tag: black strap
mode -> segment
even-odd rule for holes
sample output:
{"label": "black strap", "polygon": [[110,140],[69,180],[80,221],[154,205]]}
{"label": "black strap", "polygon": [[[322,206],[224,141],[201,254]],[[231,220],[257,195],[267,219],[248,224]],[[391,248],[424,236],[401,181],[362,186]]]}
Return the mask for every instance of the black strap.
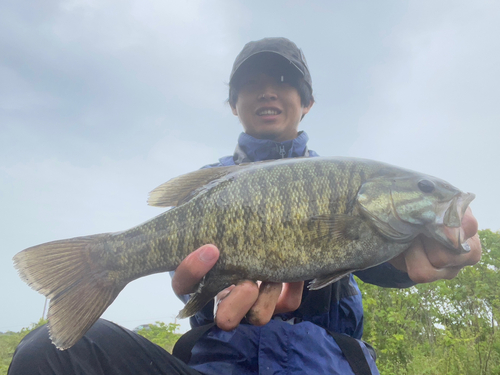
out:
{"label": "black strap", "polygon": [[[334,339],[342,351],[353,371],[355,375],[372,375],[372,374],[365,356],[357,340],[349,336],[336,333],[331,331],[327,331]],[[209,330],[216,324],[214,322],[206,325],[200,326],[192,329],[183,335],[176,343],[172,351],[172,354],[187,364],[191,357],[191,351],[198,340]]]}
{"label": "black strap", "polygon": [[191,352],[194,346],[199,339],[210,329],[216,324],[214,322],[209,324],[203,325],[192,329],[181,336],[174,346],[172,352],[173,355],[181,360],[187,365],[191,357]]}
{"label": "black strap", "polygon": [[372,375],[371,371],[365,356],[360,345],[358,341],[352,337],[340,334],[326,330],[334,339],[342,351],[355,375]]}

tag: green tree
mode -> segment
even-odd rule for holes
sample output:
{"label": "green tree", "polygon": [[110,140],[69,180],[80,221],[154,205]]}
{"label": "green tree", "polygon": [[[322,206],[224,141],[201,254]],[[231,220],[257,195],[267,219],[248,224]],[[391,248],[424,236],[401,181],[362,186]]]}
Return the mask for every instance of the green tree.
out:
{"label": "green tree", "polygon": [[179,326],[179,324],[170,323],[166,324],[162,322],[157,322],[154,324],[150,324],[138,331],[137,333],[141,335],[156,344],[160,346],[166,350],[171,353],[174,345],[177,341],[182,335],[175,332]]}
{"label": "green tree", "polygon": [[500,374],[500,335],[498,331],[498,322],[500,310],[500,301],[498,293],[500,285],[500,233],[489,230],[483,230],[479,232],[483,249],[482,260],[476,265],[464,268],[456,278],[428,284],[422,284],[406,289],[395,289],[381,288],[359,282],[363,294],[365,313],[365,332],[364,339],[375,346],[379,355],[378,365],[383,375],[402,374],[472,374],[476,375]]}
{"label": "green tree", "polygon": [[20,332],[9,332],[0,334],[0,374],[2,375],[6,374],[9,366],[12,360],[13,355],[16,348],[20,342],[28,333],[46,323],[46,320],[41,319],[39,322],[28,327],[22,328]]}
{"label": "green tree", "polygon": [[437,319],[444,329],[449,352],[454,353],[457,360],[449,364],[453,369],[460,365],[460,369],[466,373],[483,374],[500,373],[500,354],[498,350],[500,343],[500,337],[498,331],[498,323],[500,316],[500,302],[498,293],[500,289],[500,233],[484,230],[479,233],[483,249],[483,254],[480,262],[474,266],[465,268],[456,278],[440,284],[438,288],[441,298],[441,304],[440,315]]}
{"label": "green tree", "polygon": [[[20,342],[28,333],[46,323],[46,320],[40,320],[39,322],[23,329],[19,332],[9,332],[0,334],[0,375],[6,375],[15,350]],[[151,324],[139,331],[138,333],[170,352],[172,349],[175,343],[181,335],[176,333],[175,332],[179,325],[171,323],[167,324],[160,322],[156,322],[155,324]]]}

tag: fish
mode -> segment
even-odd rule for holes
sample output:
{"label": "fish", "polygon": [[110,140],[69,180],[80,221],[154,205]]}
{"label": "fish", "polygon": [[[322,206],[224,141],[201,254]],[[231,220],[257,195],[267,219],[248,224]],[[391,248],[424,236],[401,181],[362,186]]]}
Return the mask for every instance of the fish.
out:
{"label": "fish", "polygon": [[140,277],[161,272],[174,271],[185,257],[204,244],[214,244],[221,251],[218,261],[204,278],[179,314],[180,319],[192,316],[224,289],[245,279],[275,282],[290,282],[310,280],[309,288],[313,290],[322,288],[356,271],[366,269],[390,260],[407,249],[415,237],[421,234],[435,239],[451,251],[460,254],[471,250],[461,237],[460,228],[463,214],[476,195],[462,192],[442,179],[372,160],[342,157],[303,157],[202,169],[172,179],[153,190],[149,196],[148,205],[171,208],[142,224],[121,232],[99,234],[50,242],[25,249],[14,256],[14,265],[22,279],[32,288],[49,298],[48,324],[51,341],[62,351],[74,345],[97,320],[127,284]]}

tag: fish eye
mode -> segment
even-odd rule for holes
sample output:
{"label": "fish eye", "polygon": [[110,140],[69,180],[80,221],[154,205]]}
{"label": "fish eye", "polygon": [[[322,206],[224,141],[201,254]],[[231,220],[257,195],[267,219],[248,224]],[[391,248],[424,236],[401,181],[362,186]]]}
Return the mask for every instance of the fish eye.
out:
{"label": "fish eye", "polygon": [[431,193],[434,191],[435,187],[434,183],[432,181],[423,179],[425,180],[420,180],[418,183],[418,187],[422,192],[427,193]]}

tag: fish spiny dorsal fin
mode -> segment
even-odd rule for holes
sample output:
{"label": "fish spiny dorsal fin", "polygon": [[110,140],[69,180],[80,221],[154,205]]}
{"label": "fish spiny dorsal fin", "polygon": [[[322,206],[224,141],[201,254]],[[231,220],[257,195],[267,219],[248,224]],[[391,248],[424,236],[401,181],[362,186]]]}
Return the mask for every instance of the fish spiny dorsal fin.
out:
{"label": "fish spiny dorsal fin", "polygon": [[238,170],[243,167],[237,166],[218,167],[202,169],[176,177],[161,185],[150,192],[147,205],[161,207],[178,206],[194,198],[203,187],[212,182],[234,171]]}
{"label": "fish spiny dorsal fin", "polygon": [[202,169],[176,177],[159,186],[149,193],[148,205],[152,206],[163,207],[178,206],[191,200],[209,184],[233,172],[245,169],[249,169],[255,166],[293,160],[301,158],[288,159],[268,160],[254,162],[249,162],[231,166],[215,167]]}

